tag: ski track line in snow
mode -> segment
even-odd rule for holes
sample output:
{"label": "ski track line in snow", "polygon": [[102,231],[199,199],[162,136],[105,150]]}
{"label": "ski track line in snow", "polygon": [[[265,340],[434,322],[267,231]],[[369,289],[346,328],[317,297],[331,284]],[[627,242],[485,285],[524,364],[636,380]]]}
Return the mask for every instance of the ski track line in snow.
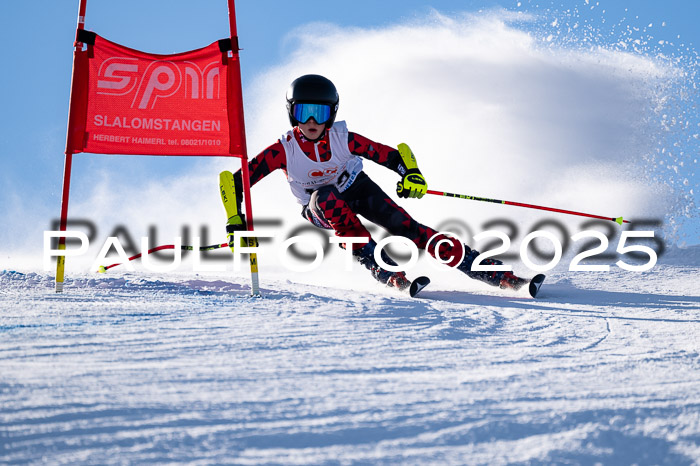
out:
{"label": "ski track line in snow", "polygon": [[343,290],[291,283],[263,283],[263,299],[250,298],[244,278],[195,278],[173,274],[144,278],[136,274],[97,278],[81,277],[69,280],[64,294],[55,295],[51,276],[0,272],[0,462],[61,464],[139,462],[251,463],[300,464],[333,462],[502,464],[512,462],[690,464],[700,460],[700,381],[698,346],[700,299],[696,290],[697,269],[660,265],[653,275],[616,274],[551,277],[537,300],[495,292],[442,290],[432,285],[416,300],[380,287]]}

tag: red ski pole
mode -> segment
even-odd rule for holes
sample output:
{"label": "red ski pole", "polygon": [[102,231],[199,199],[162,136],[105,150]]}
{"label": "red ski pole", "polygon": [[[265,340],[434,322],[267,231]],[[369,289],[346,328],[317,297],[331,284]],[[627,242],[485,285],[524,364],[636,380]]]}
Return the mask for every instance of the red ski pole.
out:
{"label": "red ski pole", "polygon": [[[168,245],[164,245],[158,246],[148,250],[145,254],[151,254],[158,251],[171,249],[175,249],[175,247],[172,243]],[[223,248],[230,245],[227,243],[218,244],[207,246],[202,246],[198,249],[201,251],[213,250],[216,249]],[[108,270],[114,267],[121,265],[123,263],[116,263],[106,266],[100,266],[98,270],[99,273],[104,273]],[[193,246],[186,245],[182,245],[180,250],[189,251],[194,250]],[[143,253],[140,253],[135,255],[128,258],[129,261],[131,261],[142,257]]]}
{"label": "red ski pole", "polygon": [[623,217],[608,217],[573,211],[554,208],[536,205],[510,201],[486,198],[474,196],[450,193],[432,190],[427,190],[428,194],[464,199],[508,205],[548,211],[567,214],[612,221],[621,225],[624,223],[631,223],[627,220],[624,220]]}

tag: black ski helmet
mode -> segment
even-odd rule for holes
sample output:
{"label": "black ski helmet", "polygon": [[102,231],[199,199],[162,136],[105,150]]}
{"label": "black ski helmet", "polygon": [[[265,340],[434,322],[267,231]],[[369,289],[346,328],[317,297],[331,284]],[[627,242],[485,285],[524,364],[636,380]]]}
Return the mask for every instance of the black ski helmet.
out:
{"label": "black ski helmet", "polygon": [[330,117],[325,123],[326,128],[330,128],[333,124],[335,119],[339,103],[339,96],[335,86],[331,81],[324,77],[319,75],[310,74],[299,77],[291,83],[286,95],[288,115],[292,126],[296,126],[300,123],[293,117],[293,106],[297,103],[307,103],[326,104],[330,106],[331,112]]}

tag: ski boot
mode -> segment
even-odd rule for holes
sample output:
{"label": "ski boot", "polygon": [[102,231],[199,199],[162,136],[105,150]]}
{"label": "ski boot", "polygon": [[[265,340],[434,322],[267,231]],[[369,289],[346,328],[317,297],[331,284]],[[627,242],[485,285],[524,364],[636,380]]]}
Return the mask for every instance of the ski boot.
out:
{"label": "ski boot", "polygon": [[[512,272],[506,271],[472,271],[471,268],[475,259],[480,253],[475,250],[469,250],[462,261],[456,268],[461,271],[471,278],[481,281],[493,286],[498,286],[502,289],[509,289],[518,290],[529,281],[515,276]],[[502,261],[494,259],[488,258],[481,261],[481,265],[503,265]]]}
{"label": "ski boot", "polygon": [[[545,275],[539,274],[529,280],[518,277],[509,271],[472,271],[471,269],[473,262],[480,252],[473,250],[469,250],[462,262],[456,267],[461,271],[471,278],[487,283],[493,286],[498,286],[502,289],[511,289],[516,291],[522,288],[524,285],[529,284],[528,289],[529,294],[534,298],[537,294],[542,284],[545,279]],[[501,261],[488,258],[481,261],[481,265],[502,265]]]}
{"label": "ski boot", "polygon": [[[376,245],[375,240],[370,240],[366,245],[359,249],[353,251],[353,255],[355,259],[369,270],[374,278],[381,283],[400,290],[404,290],[411,287],[411,281],[407,279],[404,272],[390,272],[381,268],[377,263],[374,256]],[[382,249],[381,256],[385,263],[394,266],[398,265],[388,255]]]}

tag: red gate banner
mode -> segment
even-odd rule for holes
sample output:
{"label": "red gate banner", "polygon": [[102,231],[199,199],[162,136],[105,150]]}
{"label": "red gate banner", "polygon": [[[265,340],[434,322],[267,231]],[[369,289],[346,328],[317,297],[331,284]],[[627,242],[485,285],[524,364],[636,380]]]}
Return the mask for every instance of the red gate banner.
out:
{"label": "red gate banner", "polygon": [[215,156],[241,154],[243,133],[237,110],[242,107],[242,102],[232,102],[230,97],[241,94],[228,89],[231,85],[240,86],[240,77],[229,80],[230,60],[238,59],[237,54],[229,57],[230,41],[218,41],[198,50],[172,55],[154,55],[131,49],[107,40],[94,33],[84,33],[89,35],[87,50],[76,52],[74,79],[79,79],[76,95],[72,96],[67,152],[75,153],[84,152],[107,154]]}

